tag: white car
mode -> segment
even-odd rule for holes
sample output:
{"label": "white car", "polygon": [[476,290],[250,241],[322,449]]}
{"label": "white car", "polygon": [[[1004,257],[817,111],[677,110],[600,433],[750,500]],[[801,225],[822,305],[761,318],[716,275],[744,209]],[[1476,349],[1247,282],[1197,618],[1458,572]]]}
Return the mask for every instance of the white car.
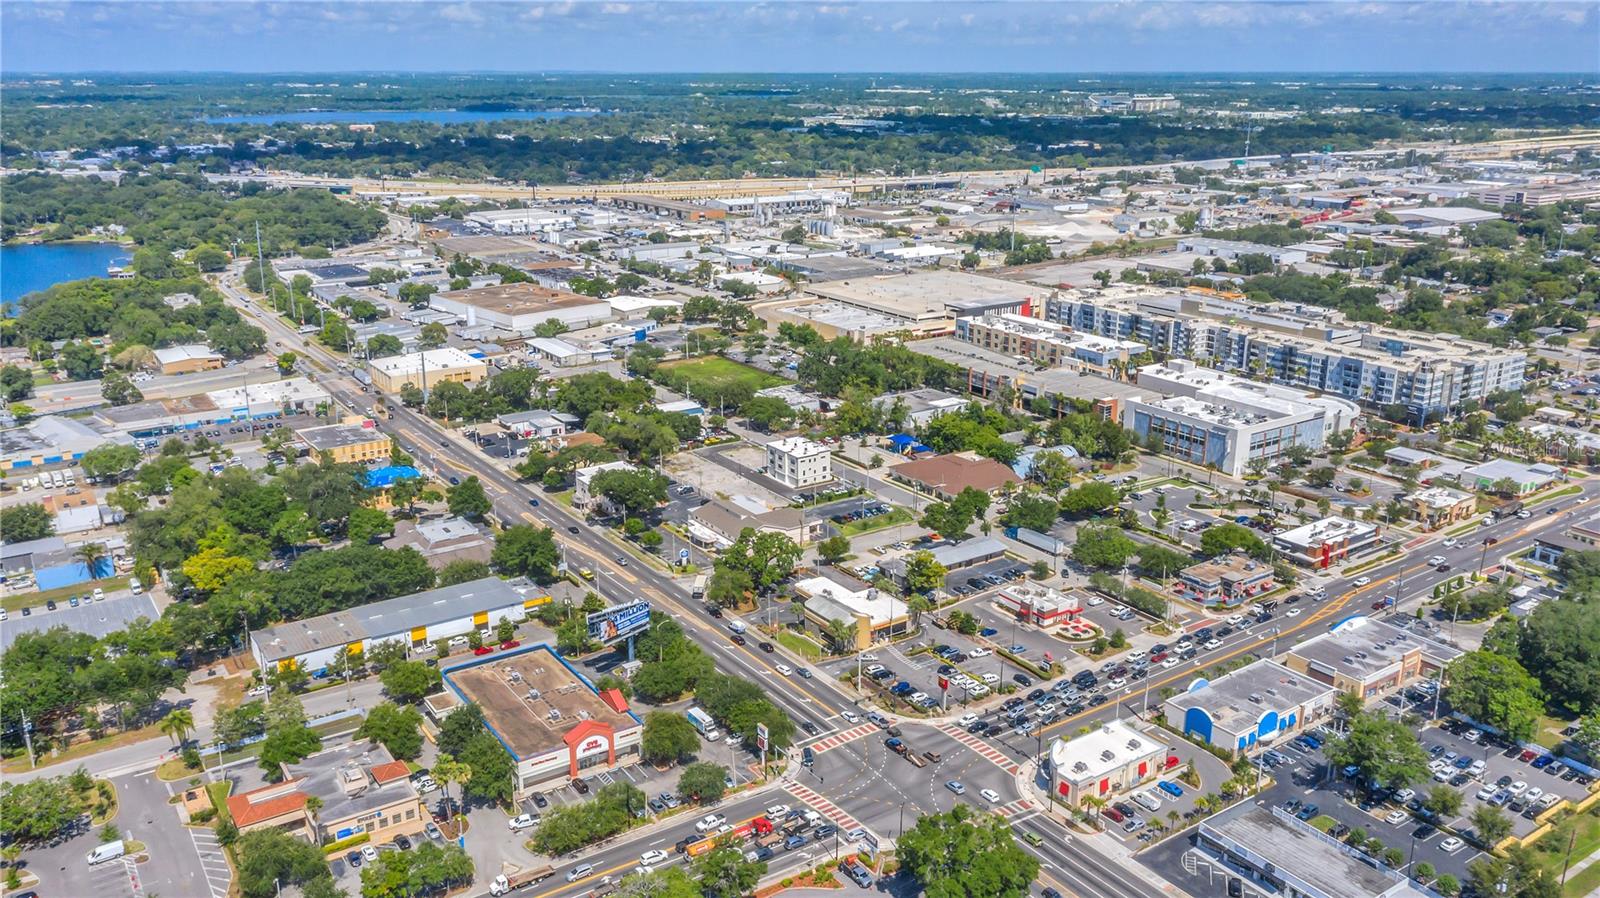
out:
{"label": "white car", "polygon": [[1000,678],[997,674],[990,672],[992,673],[985,673],[980,675],[980,677],[984,683],[993,685],[992,684],[998,683]]}
{"label": "white car", "polygon": [[1178,666],[1182,661],[1175,655],[1170,655],[1161,662],[1161,666],[1164,668],[1170,668]]}
{"label": "white car", "polygon": [[697,832],[704,833],[713,830],[726,823],[726,818],[722,815],[713,813],[707,815],[696,822],[695,827]]}
{"label": "white car", "polygon": [[451,648],[459,648],[467,645],[469,641],[468,637],[464,635],[460,635],[450,639],[447,645]]}
{"label": "white car", "polygon": [[1428,558],[1426,563],[1430,566],[1436,566],[1440,564],[1446,563],[1447,559],[1441,555],[1435,555]]}
{"label": "white car", "polygon": [[1523,794],[1528,788],[1528,784],[1523,781],[1515,781],[1507,787],[1508,793],[1515,796]]}
{"label": "white car", "polygon": [[92,591],[92,601],[103,601],[105,598],[104,589],[97,587]]}
{"label": "white car", "polygon": [[1539,787],[1530,787],[1523,797],[1530,802],[1538,800],[1544,794],[1544,790]]}
{"label": "white car", "polygon": [[437,783],[431,778],[424,778],[416,784],[417,791],[421,794],[425,794],[438,789]]}
{"label": "white car", "polygon": [[1214,650],[1222,646],[1222,642],[1216,638],[1211,638],[1201,644],[1201,647],[1206,650]]}
{"label": "white car", "polygon": [[978,658],[990,656],[993,653],[987,648],[978,647],[971,650],[968,654],[968,658]]}
{"label": "white car", "polygon": [[1233,614],[1226,619],[1228,624],[1236,626],[1244,622],[1245,618],[1242,614]]}
{"label": "white car", "polygon": [[981,797],[990,802],[998,804],[1001,800],[1000,795],[995,791],[991,789],[984,789],[979,792]]}
{"label": "white car", "polygon": [[1439,849],[1446,853],[1452,853],[1462,848],[1464,844],[1463,840],[1457,837],[1452,836],[1444,839],[1439,843]]}
{"label": "white car", "polygon": [[1452,548],[1458,545],[1458,541],[1454,538],[1448,538],[1442,541],[1441,545],[1446,548]]}
{"label": "white car", "polygon": [[880,664],[871,664],[864,668],[864,673],[870,676],[874,675],[883,671],[887,668]]}
{"label": "white car", "polygon": [[1087,599],[1086,604],[1091,607],[1103,604],[1105,600],[1098,596],[1091,596]]}
{"label": "white car", "polygon": [[791,676],[793,672],[792,668],[785,664],[779,664],[775,665],[775,670],[780,674],[786,677]]}
{"label": "white car", "polygon": [[865,652],[858,656],[861,660],[869,662],[875,662],[879,660],[879,658],[875,653],[869,652]]}
{"label": "white car", "polygon": [[853,723],[859,723],[860,719],[860,716],[854,712],[849,710],[845,710],[840,713],[841,717],[848,722]]}
{"label": "white car", "polygon": [[914,692],[909,696],[907,700],[912,703],[920,703],[928,699],[929,697],[926,693],[920,692]]}
{"label": "white car", "polygon": [[1146,657],[1146,651],[1143,649],[1133,649],[1126,654],[1125,658],[1129,661],[1136,661]]}
{"label": "white car", "polygon": [[1127,684],[1127,680],[1123,677],[1118,676],[1110,679],[1107,684],[1109,688],[1116,689],[1122,688]]}
{"label": "white car", "polygon": [[981,684],[977,684],[969,689],[969,693],[974,697],[980,698],[988,694],[990,691],[989,687]]}
{"label": "white car", "polygon": [[1362,576],[1355,578],[1352,582],[1355,587],[1363,587],[1371,583],[1371,578],[1367,576]]}
{"label": "white car", "polygon": [[647,868],[660,864],[666,861],[668,857],[667,853],[661,850],[657,849],[644,852],[640,857],[640,864]]}
{"label": "white car", "polygon": [[975,713],[967,713],[958,719],[957,725],[964,728],[977,722],[979,718]]}
{"label": "white car", "polygon": [[1286,616],[1291,618],[1299,616],[1302,610],[1298,607],[1292,607],[1285,612]]}
{"label": "white car", "polygon": [[513,818],[508,822],[508,826],[511,831],[517,832],[534,827],[537,822],[532,814],[523,814]]}
{"label": "white car", "polygon": [[764,814],[770,819],[779,819],[788,814],[791,809],[790,805],[781,803],[766,807]]}
{"label": "white car", "polygon": [[1409,816],[1406,812],[1399,810],[1394,810],[1385,815],[1384,821],[1391,825],[1398,825],[1404,823]]}

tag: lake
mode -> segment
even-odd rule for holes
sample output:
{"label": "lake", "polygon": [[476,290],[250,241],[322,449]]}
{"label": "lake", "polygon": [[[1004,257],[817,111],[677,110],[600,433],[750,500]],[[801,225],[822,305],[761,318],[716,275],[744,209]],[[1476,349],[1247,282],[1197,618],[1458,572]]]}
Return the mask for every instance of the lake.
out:
{"label": "lake", "polygon": [[112,243],[57,243],[53,244],[24,244],[0,246],[0,301],[10,303],[29,293],[46,289],[54,284],[91,277],[105,277],[108,266],[127,263],[131,257],[131,248]]}
{"label": "lake", "polygon": [[486,111],[446,110],[361,111],[357,110],[325,110],[204,117],[203,121],[213,124],[327,124],[360,123],[423,122],[437,124],[461,124],[513,120],[557,119],[598,115],[597,110],[512,110]]}

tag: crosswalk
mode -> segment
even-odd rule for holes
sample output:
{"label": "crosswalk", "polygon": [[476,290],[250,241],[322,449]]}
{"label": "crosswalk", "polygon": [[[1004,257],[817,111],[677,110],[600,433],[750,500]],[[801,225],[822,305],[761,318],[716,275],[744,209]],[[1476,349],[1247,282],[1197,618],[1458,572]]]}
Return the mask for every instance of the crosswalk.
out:
{"label": "crosswalk", "polygon": [[856,727],[821,738],[807,746],[816,754],[847,744],[879,730],[878,726],[871,724],[863,724]]}
{"label": "crosswalk", "polygon": [[859,822],[853,817],[826,798],[798,782],[789,782],[784,787],[786,791],[800,801],[815,809],[839,827],[842,831],[847,832],[860,826]]}
{"label": "crosswalk", "polygon": [[1025,798],[1013,801],[996,809],[995,813],[1008,820],[1017,820],[1031,816],[1040,810],[1039,805],[1030,799]]}
{"label": "crosswalk", "polygon": [[1020,766],[1002,752],[980,738],[953,724],[945,723],[939,725],[939,729],[996,766],[1014,776],[1020,773]]}

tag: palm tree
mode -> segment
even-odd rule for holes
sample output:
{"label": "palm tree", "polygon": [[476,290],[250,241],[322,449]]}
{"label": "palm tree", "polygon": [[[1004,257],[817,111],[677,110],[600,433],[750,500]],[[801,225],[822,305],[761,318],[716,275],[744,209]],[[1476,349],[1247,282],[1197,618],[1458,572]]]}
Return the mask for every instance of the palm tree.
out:
{"label": "palm tree", "polygon": [[457,761],[451,755],[445,754],[439,757],[432,770],[432,774],[442,787],[448,804],[450,798],[449,789],[451,783],[457,783],[463,786],[471,780],[473,771],[470,765]]}
{"label": "palm tree", "polygon": [[835,618],[828,621],[825,627],[825,636],[834,644],[837,654],[845,654],[853,647],[856,635],[856,628],[851,624],[843,620]]}
{"label": "palm tree", "polygon": [[912,618],[913,627],[920,626],[920,615],[932,609],[932,604],[928,597],[920,593],[913,593],[906,599],[907,609]]}
{"label": "palm tree", "polygon": [[188,733],[194,729],[194,719],[191,711],[184,708],[176,708],[171,711],[159,722],[158,727],[161,732],[173,738],[176,744],[182,745]]}
{"label": "palm tree", "polygon": [[74,558],[84,563],[91,577],[98,578],[97,572],[98,562],[106,556],[105,545],[98,543],[92,542],[81,545],[74,550]]}
{"label": "palm tree", "polygon": [[806,600],[805,596],[796,595],[791,597],[790,603],[796,617],[796,624],[800,627],[804,627],[805,620]]}
{"label": "palm tree", "polygon": [[321,810],[324,804],[322,799],[314,794],[307,797],[304,807],[307,814],[313,844],[320,846],[322,843],[320,825],[317,819],[317,812]]}

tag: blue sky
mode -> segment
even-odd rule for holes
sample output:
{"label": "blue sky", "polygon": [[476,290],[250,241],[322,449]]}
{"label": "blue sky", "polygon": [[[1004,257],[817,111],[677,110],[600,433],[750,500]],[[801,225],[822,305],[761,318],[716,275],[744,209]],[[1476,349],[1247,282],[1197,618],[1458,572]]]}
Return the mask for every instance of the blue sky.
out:
{"label": "blue sky", "polygon": [[1520,71],[1600,73],[1600,2],[1345,0],[1341,2],[1206,2],[1202,0],[1099,2],[736,2],[580,0],[576,2],[322,2],[71,2],[12,0],[0,4],[0,58],[7,73],[34,71],[406,71],[893,72]]}

